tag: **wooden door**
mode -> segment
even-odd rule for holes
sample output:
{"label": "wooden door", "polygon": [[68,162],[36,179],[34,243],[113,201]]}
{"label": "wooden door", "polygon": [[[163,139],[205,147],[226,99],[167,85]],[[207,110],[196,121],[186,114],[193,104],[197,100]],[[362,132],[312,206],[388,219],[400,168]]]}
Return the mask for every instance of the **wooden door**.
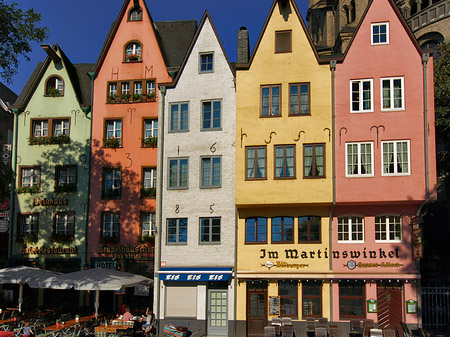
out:
{"label": "wooden door", "polygon": [[257,289],[247,289],[247,337],[257,337],[264,336],[264,327],[267,326],[267,289]]}
{"label": "wooden door", "polygon": [[404,306],[402,299],[402,290],[401,286],[386,286],[378,285],[377,288],[378,312],[378,327],[381,329],[397,329],[402,334],[401,320],[402,322],[402,310]]}

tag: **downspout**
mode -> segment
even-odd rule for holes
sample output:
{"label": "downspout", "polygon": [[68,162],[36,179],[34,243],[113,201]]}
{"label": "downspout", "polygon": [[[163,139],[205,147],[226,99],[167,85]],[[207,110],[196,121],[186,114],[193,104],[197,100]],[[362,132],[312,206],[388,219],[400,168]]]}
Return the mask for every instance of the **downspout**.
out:
{"label": "downspout", "polygon": [[17,153],[18,131],[18,118],[20,113],[20,109],[11,109],[14,115],[13,145],[12,162],[12,172],[10,196],[9,233],[8,259],[8,264],[10,264],[13,256],[13,228],[16,226],[13,226],[15,218],[15,196],[14,189],[16,185],[17,170],[16,165],[17,167]]}
{"label": "downspout", "polygon": [[[88,168],[91,173],[91,167],[92,145],[92,137],[93,115],[93,102],[94,84],[95,72],[87,72],[91,80],[91,118],[87,117],[87,112],[86,114],[86,118],[90,119],[90,135],[89,139],[88,162]],[[87,197],[88,195],[87,201],[86,214],[85,237],[85,264],[89,266],[88,259],[88,233],[89,221],[90,199],[90,175],[88,179],[87,192]]]}
{"label": "downspout", "polygon": [[158,331],[160,331],[160,283],[159,272],[161,264],[162,230],[162,221],[163,217],[162,215],[163,173],[164,149],[164,135],[165,127],[164,123],[165,117],[165,103],[166,87],[161,85],[160,89],[161,97],[158,116],[158,129],[160,130],[158,138],[157,151],[157,202],[157,207],[156,211],[158,215],[157,220],[157,230],[156,235],[158,239],[154,241],[158,243],[157,251],[155,249],[155,263],[154,267],[155,271],[154,275],[156,283],[156,289],[154,303],[154,308],[156,305],[156,310],[155,314],[158,326]]}
{"label": "downspout", "polygon": [[[424,121],[424,144],[425,166],[425,200],[420,206],[416,214],[418,217],[421,214],[423,206],[430,202],[429,182],[429,171],[428,148],[428,110],[427,106],[428,102],[427,95],[428,92],[427,87],[427,65],[429,58],[429,54],[427,53],[422,54],[423,74],[423,99]],[[422,300],[421,281],[420,277],[417,281],[416,291],[417,289],[418,313],[418,328],[422,327]],[[420,275],[420,258],[416,258],[416,268],[419,275]]]}
{"label": "downspout", "polygon": [[[331,80],[331,96],[332,124],[332,140],[331,144],[332,148],[332,205],[330,210],[329,221],[329,270],[332,271],[332,227],[333,215],[334,207],[336,203],[336,185],[335,162],[335,78],[336,60],[330,60]],[[333,278],[330,281],[330,321],[333,322]]]}
{"label": "downspout", "polygon": [[237,272],[237,264],[238,242],[238,214],[237,207],[235,207],[235,238],[234,243],[235,241],[234,264],[234,336],[237,336],[237,289],[238,285]]}

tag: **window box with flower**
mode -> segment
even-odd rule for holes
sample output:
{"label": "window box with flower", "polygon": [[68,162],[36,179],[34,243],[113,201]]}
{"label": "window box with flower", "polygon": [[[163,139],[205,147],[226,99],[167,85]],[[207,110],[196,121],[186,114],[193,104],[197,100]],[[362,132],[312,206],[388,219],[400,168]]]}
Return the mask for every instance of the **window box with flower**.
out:
{"label": "window box with flower", "polygon": [[130,101],[131,95],[129,94],[124,94],[126,93],[122,94],[121,93],[120,100],[123,103],[128,103]]}
{"label": "window box with flower", "polygon": [[31,186],[21,186],[15,189],[15,192],[19,194],[27,194],[25,193],[34,194],[39,193],[40,188],[39,187],[38,185],[35,185]]}
{"label": "window box with flower", "polygon": [[43,137],[39,137],[31,136],[29,139],[29,144],[32,145],[40,145],[61,144],[66,144],[70,142],[70,137],[67,135],[57,135],[59,136]]}
{"label": "window box with flower", "polygon": [[155,241],[155,236],[153,235],[147,235],[149,234],[142,236],[141,241],[145,243],[154,243]]}
{"label": "window box with flower", "polygon": [[109,103],[116,103],[117,99],[117,95],[113,94],[109,94],[107,99]]}
{"label": "window box with flower", "polygon": [[141,56],[138,54],[128,54],[126,55],[125,56],[125,62],[137,62],[141,61]]}
{"label": "window box with flower", "polygon": [[147,137],[143,139],[143,145],[144,147],[148,147],[155,148],[157,145],[157,137]]}
{"label": "window box with flower", "polygon": [[109,148],[116,148],[120,147],[120,139],[118,138],[113,137],[111,138],[105,138],[104,141],[104,147]]}
{"label": "window box with flower", "polygon": [[72,234],[65,234],[55,233],[55,232],[51,235],[50,240],[51,238],[52,242],[66,243],[70,243],[74,241],[74,235]]}
{"label": "window box with flower", "polygon": [[133,102],[138,102],[145,101],[142,94],[133,94]]}
{"label": "window box with flower", "polygon": [[144,198],[148,198],[155,199],[156,197],[156,188],[152,187],[148,188],[141,188],[141,197]]}
{"label": "window box with flower", "polygon": [[38,241],[37,235],[33,234],[29,234],[27,235],[19,236],[16,241],[22,243],[26,245],[31,244],[36,244]]}
{"label": "window box with flower", "polygon": [[60,90],[59,90],[55,88],[48,88],[46,92],[46,95],[45,96],[57,97],[62,96]]}

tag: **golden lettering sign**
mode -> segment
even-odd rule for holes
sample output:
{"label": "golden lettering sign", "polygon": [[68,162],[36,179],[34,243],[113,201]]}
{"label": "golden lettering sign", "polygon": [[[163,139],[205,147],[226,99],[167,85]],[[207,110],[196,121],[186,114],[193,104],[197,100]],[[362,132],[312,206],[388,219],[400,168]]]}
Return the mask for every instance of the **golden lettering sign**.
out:
{"label": "golden lettering sign", "polygon": [[100,246],[98,253],[104,255],[111,255],[115,258],[130,258],[137,259],[145,257],[154,257],[154,247],[152,246],[141,245],[136,247],[132,246]]}
{"label": "golden lettering sign", "polygon": [[35,198],[33,201],[33,206],[57,206],[68,205],[68,199],[60,199],[46,198],[42,199],[38,198]]}
{"label": "golden lettering sign", "polygon": [[25,247],[21,248],[21,254],[24,255],[28,254],[31,255],[48,255],[69,254],[77,254],[77,247],[59,247],[55,246],[49,247],[42,246],[40,247]]}

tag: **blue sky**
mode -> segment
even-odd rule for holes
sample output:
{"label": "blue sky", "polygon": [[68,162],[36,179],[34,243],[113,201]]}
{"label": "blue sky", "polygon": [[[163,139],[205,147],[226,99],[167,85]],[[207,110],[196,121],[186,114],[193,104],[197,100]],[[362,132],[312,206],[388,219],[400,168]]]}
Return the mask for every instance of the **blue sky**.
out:
{"label": "blue sky", "polygon": [[[15,2],[23,9],[33,8],[42,15],[42,25],[47,26],[50,32],[49,38],[43,42],[51,45],[58,43],[73,63],[95,63],[105,39],[111,23],[116,19],[124,0],[6,0],[10,3]],[[236,61],[237,32],[242,25],[248,28],[250,36],[250,45],[252,50],[257,40],[272,4],[272,0],[164,0],[145,0],[154,21],[191,20],[200,21],[206,9],[208,10],[229,58],[232,62]],[[43,61],[47,55],[36,42],[30,55],[31,61],[21,60],[17,75],[13,78],[13,82],[9,87],[18,95],[39,61]],[[309,0],[295,0],[304,18],[308,7]]]}

